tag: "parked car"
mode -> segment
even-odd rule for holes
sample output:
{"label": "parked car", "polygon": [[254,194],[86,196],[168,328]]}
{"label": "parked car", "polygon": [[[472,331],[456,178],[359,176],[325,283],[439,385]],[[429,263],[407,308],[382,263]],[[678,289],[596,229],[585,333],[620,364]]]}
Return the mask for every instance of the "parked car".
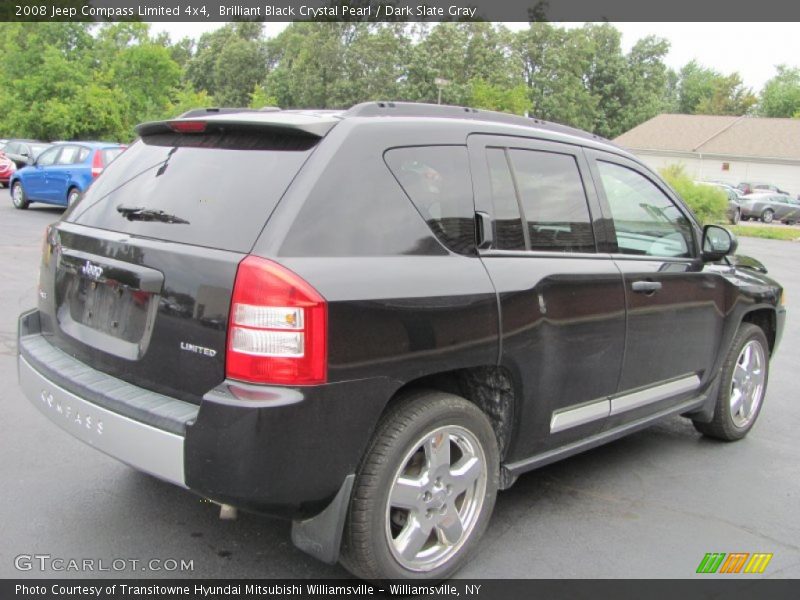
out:
{"label": "parked car", "polygon": [[765,192],[749,194],[741,198],[741,215],[743,220],[760,220],[765,223],[771,223],[776,219],[788,224],[793,224],[800,221],[800,201],[783,194]]}
{"label": "parked car", "polygon": [[38,156],[45,150],[50,147],[50,144],[45,143],[34,140],[28,140],[10,139],[7,143],[3,151],[15,164],[18,170],[33,163]]}
{"label": "parked car", "polygon": [[737,186],[743,193],[745,195],[756,193],[760,191],[766,192],[768,191],[788,195],[788,192],[780,189],[774,185],[766,183],[753,183],[743,182]]}
{"label": "parked car", "polygon": [[11,177],[16,170],[16,166],[14,162],[9,159],[0,152],[0,187],[7,186]]}
{"label": "parked car", "polygon": [[8,140],[4,139],[0,139],[0,153],[3,153],[3,151],[5,147],[7,144]]}
{"label": "parked car", "polygon": [[741,218],[742,214],[740,203],[741,196],[731,186],[714,182],[709,182],[697,181],[696,184],[713,186],[719,189],[725,193],[728,200],[728,204],[726,212],[726,217],[730,223],[734,225],[738,224]]}
{"label": "parked car", "polygon": [[123,147],[117,144],[100,142],[70,142],[55,144],[40,154],[33,165],[21,169],[12,176],[10,182],[12,201],[17,209],[26,209],[32,201],[67,206],[76,202],[92,182],[114,158],[122,152]]}
{"label": "parked car", "polygon": [[46,233],[36,308],[20,316],[18,346],[20,386],[36,408],[52,422],[100,451],[225,506],[291,518],[293,542],[308,553],[368,578],[448,578],[467,560],[488,524],[498,490],[510,487],[520,474],[631,433],[669,416],[686,415],[705,436],[731,441],[748,435],[763,405],[770,359],[779,343],[785,318],[782,287],[761,272],[725,260],[736,250],[736,238],[721,226],[702,226],[664,181],[635,157],[597,136],[538,120],[454,107],[381,102],[337,112],[286,111],[230,113],[142,124],[139,137]]}

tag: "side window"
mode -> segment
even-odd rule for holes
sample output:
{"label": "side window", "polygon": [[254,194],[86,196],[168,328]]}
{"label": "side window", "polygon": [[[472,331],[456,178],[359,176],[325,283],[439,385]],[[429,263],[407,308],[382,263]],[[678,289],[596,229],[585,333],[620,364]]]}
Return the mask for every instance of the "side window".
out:
{"label": "side window", "polygon": [[37,161],[37,165],[42,166],[48,166],[53,165],[59,152],[62,148],[56,147],[57,148],[52,148],[44,152],[38,157]]}
{"label": "side window", "polygon": [[81,163],[85,161],[90,152],[90,150],[89,149],[84,147],[80,147],[80,151],[75,163]]}
{"label": "side window", "polygon": [[502,250],[525,250],[526,246],[519,206],[505,150],[501,148],[487,148],[486,154],[489,171],[495,223],[495,248]]}
{"label": "side window", "polygon": [[598,161],[597,163],[606,197],[610,207],[612,220],[615,228],[619,252],[625,254],[670,257],[690,257],[692,253],[692,230],[690,222],[678,209],[667,195],[648,179],[632,169],[608,162]]}
{"label": "side window", "polygon": [[67,146],[63,147],[59,156],[55,164],[62,165],[69,165],[75,163],[81,147],[75,146]]}
{"label": "side window", "polygon": [[532,150],[510,149],[509,156],[516,182],[532,250],[568,252],[596,252],[595,241],[585,192],[576,160],[572,155]]}
{"label": "side window", "polygon": [[4,151],[7,153],[14,154],[19,154],[19,144],[15,142],[11,142],[6,146]]}
{"label": "side window", "polygon": [[474,253],[475,242],[474,205],[467,149],[459,146],[401,147],[387,151],[384,156],[386,164],[438,239],[453,252],[464,254]]}

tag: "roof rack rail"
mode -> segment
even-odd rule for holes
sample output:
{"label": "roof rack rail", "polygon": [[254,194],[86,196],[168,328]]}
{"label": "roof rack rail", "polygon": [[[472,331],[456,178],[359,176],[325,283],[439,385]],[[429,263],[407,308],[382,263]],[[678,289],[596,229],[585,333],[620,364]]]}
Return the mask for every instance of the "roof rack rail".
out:
{"label": "roof rack rail", "polygon": [[242,107],[211,107],[191,109],[181,114],[176,118],[187,118],[222,114],[224,114],[255,112],[277,112],[281,110],[279,107],[271,107],[256,108]]}
{"label": "roof rack rail", "polygon": [[373,117],[377,116],[396,117],[423,117],[467,119],[529,127],[535,127],[547,130],[600,141],[608,142],[606,138],[571,127],[535,118],[460,106],[405,102],[383,101],[361,103],[355,105],[344,113],[343,117]]}

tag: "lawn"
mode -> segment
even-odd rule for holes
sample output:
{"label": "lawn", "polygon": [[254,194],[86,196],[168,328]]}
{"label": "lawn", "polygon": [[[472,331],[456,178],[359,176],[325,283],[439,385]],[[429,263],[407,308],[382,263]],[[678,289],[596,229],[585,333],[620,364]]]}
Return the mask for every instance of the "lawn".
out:
{"label": "lawn", "polygon": [[795,241],[800,239],[800,230],[792,227],[737,225],[739,226],[729,226],[730,230],[740,237],[751,237],[791,241]]}

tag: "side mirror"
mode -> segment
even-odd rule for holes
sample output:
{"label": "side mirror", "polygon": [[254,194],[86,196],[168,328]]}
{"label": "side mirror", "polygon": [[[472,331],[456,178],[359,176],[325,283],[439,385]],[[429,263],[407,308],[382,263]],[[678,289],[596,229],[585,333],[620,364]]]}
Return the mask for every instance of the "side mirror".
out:
{"label": "side mirror", "polygon": [[725,228],[717,225],[706,225],[703,230],[702,247],[702,258],[704,262],[713,262],[718,261],[726,256],[734,254],[738,246],[738,241],[734,234]]}

